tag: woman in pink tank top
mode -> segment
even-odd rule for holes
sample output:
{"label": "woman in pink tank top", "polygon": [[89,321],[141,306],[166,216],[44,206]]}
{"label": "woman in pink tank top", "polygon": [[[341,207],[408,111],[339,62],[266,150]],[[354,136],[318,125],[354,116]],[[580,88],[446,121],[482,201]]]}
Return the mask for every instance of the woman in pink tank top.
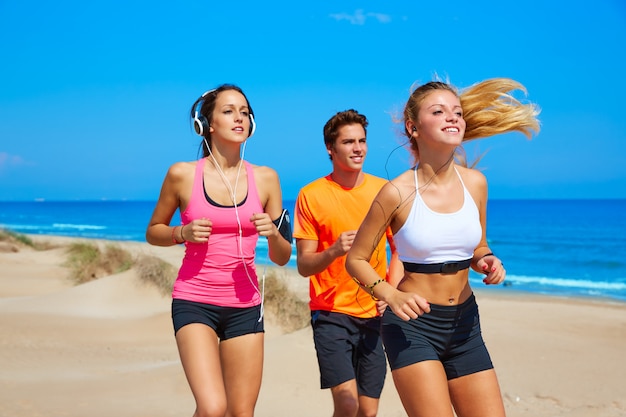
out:
{"label": "woman in pink tank top", "polygon": [[[196,403],[195,415],[239,415],[252,416],[260,389],[263,360],[264,333],[261,295],[255,267],[255,247],[259,237],[267,238],[270,260],[284,266],[292,255],[290,225],[283,209],[281,189],[277,173],[269,167],[255,166],[243,160],[242,154],[247,140],[255,131],[253,111],[242,90],[237,86],[225,84],[203,94],[192,106],[190,115],[196,132],[202,139],[203,158],[197,161],[175,163],[169,169],[163,182],[161,192],[147,229],[146,238],[149,243],[158,246],[185,245],[185,254],[172,293],[172,319],[181,361]],[[170,226],[175,211],[180,210],[182,224]]]}

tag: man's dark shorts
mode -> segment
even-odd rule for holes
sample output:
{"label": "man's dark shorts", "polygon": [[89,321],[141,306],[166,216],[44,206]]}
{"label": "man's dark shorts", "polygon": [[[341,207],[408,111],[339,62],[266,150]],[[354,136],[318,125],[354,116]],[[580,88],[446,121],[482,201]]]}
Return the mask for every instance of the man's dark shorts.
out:
{"label": "man's dark shorts", "polygon": [[370,318],[358,318],[344,314],[325,311],[311,311],[311,323],[320,372],[322,389],[334,387],[349,380],[356,379],[358,393],[372,398],[379,398],[383,387],[387,369],[385,356],[380,335],[380,329],[381,321],[380,317]]}

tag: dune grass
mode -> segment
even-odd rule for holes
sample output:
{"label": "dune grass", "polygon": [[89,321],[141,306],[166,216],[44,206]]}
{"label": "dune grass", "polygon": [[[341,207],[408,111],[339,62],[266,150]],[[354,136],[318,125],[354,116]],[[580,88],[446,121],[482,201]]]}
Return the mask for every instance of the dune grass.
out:
{"label": "dune grass", "polygon": [[46,250],[56,247],[48,242],[38,242],[34,241],[29,237],[23,234],[12,231],[8,229],[4,229],[0,228],[0,242],[12,245],[17,245],[17,247],[29,247],[36,250]]}
{"label": "dune grass", "polygon": [[[67,259],[64,265],[70,269],[71,278],[75,284],[82,284],[105,276],[122,272],[132,268],[136,271],[138,279],[146,284],[155,286],[164,297],[170,294],[177,275],[177,269],[171,264],[156,256],[141,254],[135,257],[129,252],[114,244],[108,244],[102,248],[96,244],[88,242],[78,242],[68,245],[67,250]],[[275,271],[269,270],[265,278],[265,296],[264,305],[266,316],[286,332],[294,331],[306,327],[310,320],[310,313],[307,303],[298,298],[277,275]]]}
{"label": "dune grass", "polygon": [[137,259],[134,267],[140,280],[145,283],[155,286],[163,296],[171,293],[173,284],[177,275],[177,269],[169,263],[155,256],[141,255]]}
{"label": "dune grass", "polygon": [[[115,244],[100,245],[96,242],[78,242],[67,245],[66,250],[67,258],[63,265],[70,270],[70,279],[77,285],[134,268],[138,277],[143,283],[155,286],[163,296],[169,295],[177,275],[177,269],[171,264],[156,256],[141,254],[137,256]],[[275,270],[268,270],[265,277],[265,292],[264,307],[268,318],[287,332],[297,330],[306,327],[310,320],[310,313],[307,303],[299,299],[297,295],[291,291]],[[28,236],[5,229],[0,229],[0,242],[14,247],[16,252],[20,248],[27,247],[37,250],[44,250],[59,247],[46,242],[35,241]]]}
{"label": "dune grass", "polygon": [[28,236],[14,232],[10,230],[6,229],[0,229],[0,241],[15,243],[19,243],[25,246],[35,247],[35,245],[33,241]]}
{"label": "dune grass", "polygon": [[92,243],[78,242],[69,245],[67,249],[68,258],[64,265],[70,269],[70,277],[76,284],[80,284],[109,275],[119,273],[130,269],[134,263],[132,255],[118,246],[113,244],[106,245],[102,251],[98,245]]}
{"label": "dune grass", "polygon": [[277,277],[275,271],[268,271],[265,278],[265,291],[264,308],[267,315],[274,322],[280,326],[284,331],[289,332],[301,329],[307,326],[310,321],[310,311],[307,303],[299,299],[286,285],[281,279]]}
{"label": "dune grass", "polygon": [[[275,271],[268,271],[265,278],[265,292],[264,307],[268,318],[279,326],[286,332],[290,332],[303,328],[308,325],[310,318],[308,304],[300,300],[285,284],[277,275]],[[177,275],[177,269],[160,258],[153,256],[142,255],[136,259],[134,267],[140,280],[145,283],[155,286],[163,296],[171,293],[173,284]]]}
{"label": "dune grass", "polygon": [[[296,294],[292,292],[278,276],[275,271],[269,270],[265,278],[265,292],[264,307],[267,317],[288,333],[306,327],[310,320],[310,315],[308,304],[300,300]],[[154,286],[164,295],[170,294],[177,275],[177,269],[160,258],[152,256],[142,255],[137,260],[134,266],[141,281]]]}

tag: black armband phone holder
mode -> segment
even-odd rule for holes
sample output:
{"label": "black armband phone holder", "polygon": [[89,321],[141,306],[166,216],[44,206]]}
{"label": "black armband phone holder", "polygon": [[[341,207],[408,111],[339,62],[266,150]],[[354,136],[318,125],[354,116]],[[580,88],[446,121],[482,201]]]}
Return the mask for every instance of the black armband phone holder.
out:
{"label": "black armband phone holder", "polygon": [[291,226],[290,218],[289,213],[287,209],[283,209],[281,216],[277,219],[273,221],[281,235],[286,240],[291,244],[293,241]]}

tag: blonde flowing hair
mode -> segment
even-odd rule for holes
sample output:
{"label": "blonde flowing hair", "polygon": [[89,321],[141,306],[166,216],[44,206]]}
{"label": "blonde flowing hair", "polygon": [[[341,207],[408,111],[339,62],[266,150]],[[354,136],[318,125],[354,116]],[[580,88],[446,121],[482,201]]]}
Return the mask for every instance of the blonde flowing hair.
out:
{"label": "blonde flowing hair", "polygon": [[[408,120],[416,122],[420,107],[427,95],[436,90],[444,90],[449,91],[456,95],[460,100],[466,127],[463,142],[516,131],[522,133],[529,139],[540,131],[540,124],[537,118],[541,109],[534,103],[520,101],[513,96],[512,91],[520,90],[526,98],[527,90],[520,82],[507,78],[495,78],[482,81],[460,91],[448,83],[437,81],[432,81],[416,88],[411,94],[405,106],[403,114],[403,125]],[[410,143],[410,148],[415,157],[416,161],[419,161],[419,150],[416,142],[405,126],[404,131]],[[464,164],[464,153],[461,148],[458,153]]]}

